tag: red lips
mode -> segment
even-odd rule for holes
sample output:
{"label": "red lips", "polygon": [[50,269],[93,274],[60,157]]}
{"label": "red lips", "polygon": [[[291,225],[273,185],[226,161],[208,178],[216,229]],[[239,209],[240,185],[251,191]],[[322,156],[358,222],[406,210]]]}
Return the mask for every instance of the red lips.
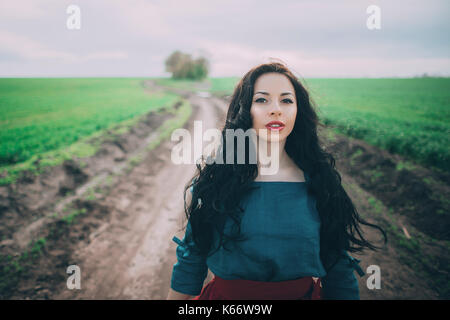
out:
{"label": "red lips", "polygon": [[[265,127],[270,130],[282,130],[285,126],[285,124],[283,122],[279,121],[275,120],[277,121],[272,121],[266,124]],[[274,125],[279,125],[277,126],[272,126]]]}

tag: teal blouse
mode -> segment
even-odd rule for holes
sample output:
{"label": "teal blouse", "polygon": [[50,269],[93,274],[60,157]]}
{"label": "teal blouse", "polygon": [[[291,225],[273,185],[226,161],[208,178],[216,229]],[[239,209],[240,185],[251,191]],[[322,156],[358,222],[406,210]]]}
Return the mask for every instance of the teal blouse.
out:
{"label": "teal blouse", "polygon": [[[212,273],[224,279],[243,279],[259,281],[284,281],[309,276],[322,278],[323,299],[359,299],[358,282],[353,272],[355,269],[361,277],[364,273],[358,264],[360,260],[353,258],[344,249],[345,258],[341,258],[327,275],[320,258],[320,219],[315,204],[315,198],[307,193],[308,176],[306,182],[268,181],[252,181],[255,188],[242,201],[243,214],[241,224],[241,232],[247,237],[245,241],[232,242],[231,253],[222,247],[212,255],[208,257],[201,255],[193,241],[187,241],[192,230],[189,220],[183,241],[174,236],[172,240],[178,244],[176,251],[177,261],[173,266],[171,282],[171,289],[185,294],[196,295],[200,293],[209,268]],[[232,219],[225,224],[224,232],[231,234]]]}

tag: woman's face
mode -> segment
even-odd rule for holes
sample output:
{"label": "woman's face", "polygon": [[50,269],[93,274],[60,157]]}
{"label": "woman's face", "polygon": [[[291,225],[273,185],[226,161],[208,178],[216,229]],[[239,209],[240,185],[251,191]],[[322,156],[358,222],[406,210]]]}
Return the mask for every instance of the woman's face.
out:
{"label": "woman's face", "polygon": [[[294,87],[288,77],[279,73],[272,72],[261,75],[256,81],[254,87],[254,93],[250,111],[253,122],[253,127],[256,131],[257,136],[266,139],[261,134],[260,129],[267,129],[267,141],[281,141],[286,139],[294,128],[297,111],[297,104]],[[277,131],[279,135],[277,139],[276,135]]]}

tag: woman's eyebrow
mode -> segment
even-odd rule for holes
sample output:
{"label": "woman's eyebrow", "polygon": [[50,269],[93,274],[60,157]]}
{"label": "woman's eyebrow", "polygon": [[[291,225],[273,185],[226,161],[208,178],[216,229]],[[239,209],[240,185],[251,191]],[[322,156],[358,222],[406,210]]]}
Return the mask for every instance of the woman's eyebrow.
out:
{"label": "woman's eyebrow", "polygon": [[[255,93],[255,95],[259,93],[266,95],[271,95],[268,93],[263,91],[259,91]],[[288,95],[294,95],[290,92],[285,92],[281,94],[281,96]]]}

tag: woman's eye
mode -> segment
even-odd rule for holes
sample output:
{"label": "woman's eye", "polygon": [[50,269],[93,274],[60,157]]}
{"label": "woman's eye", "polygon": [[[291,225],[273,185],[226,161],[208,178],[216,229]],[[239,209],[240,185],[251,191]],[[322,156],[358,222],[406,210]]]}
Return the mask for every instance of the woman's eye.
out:
{"label": "woman's eye", "polygon": [[[293,100],[286,98],[288,99],[281,100],[285,103],[291,104],[294,103]],[[267,100],[264,98],[259,98],[254,101],[258,103],[262,102],[261,103]]]}

